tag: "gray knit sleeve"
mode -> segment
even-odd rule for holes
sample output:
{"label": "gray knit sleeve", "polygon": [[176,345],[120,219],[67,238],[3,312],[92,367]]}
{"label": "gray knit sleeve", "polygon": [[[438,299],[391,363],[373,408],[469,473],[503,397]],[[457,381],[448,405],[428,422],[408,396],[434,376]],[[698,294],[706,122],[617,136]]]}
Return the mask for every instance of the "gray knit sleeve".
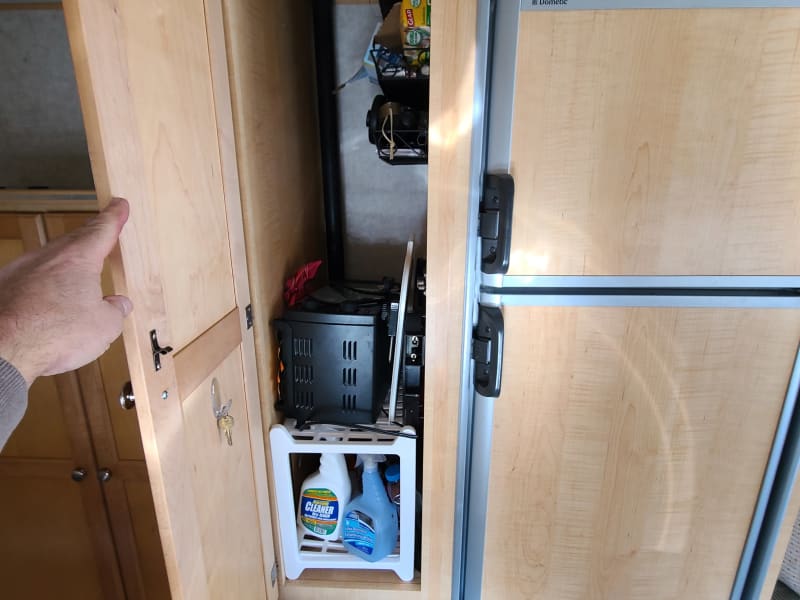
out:
{"label": "gray knit sleeve", "polygon": [[12,364],[0,358],[0,450],[4,446],[8,439],[22,419],[27,407],[27,384],[24,378]]}

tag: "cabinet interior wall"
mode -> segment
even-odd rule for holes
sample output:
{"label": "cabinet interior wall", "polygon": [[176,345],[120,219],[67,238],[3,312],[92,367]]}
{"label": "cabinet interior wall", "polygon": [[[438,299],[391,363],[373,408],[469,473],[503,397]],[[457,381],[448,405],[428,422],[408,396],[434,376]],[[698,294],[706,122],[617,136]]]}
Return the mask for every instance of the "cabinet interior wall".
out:
{"label": "cabinet interior wall", "polygon": [[[338,94],[345,237],[345,272],[349,279],[379,279],[386,275],[400,280],[406,243],[410,238],[415,239],[415,256],[425,257],[428,172],[427,165],[390,166],[377,158],[375,146],[368,141],[365,117],[374,97],[382,93],[380,87],[367,78],[361,78],[346,85]],[[335,7],[337,81],[341,83],[349,80],[362,66],[364,55],[381,16],[378,4],[342,4]]]}

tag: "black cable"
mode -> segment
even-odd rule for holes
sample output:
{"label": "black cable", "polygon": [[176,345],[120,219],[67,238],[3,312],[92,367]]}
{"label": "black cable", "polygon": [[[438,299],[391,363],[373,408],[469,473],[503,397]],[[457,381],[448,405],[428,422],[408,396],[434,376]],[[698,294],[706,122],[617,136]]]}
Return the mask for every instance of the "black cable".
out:
{"label": "black cable", "polygon": [[300,431],[307,429],[311,425],[328,425],[344,427],[352,429],[378,433],[387,435],[412,439],[417,439],[417,435],[401,431],[395,431],[367,425],[357,424],[351,424],[329,421],[322,422],[312,421],[305,421],[302,426],[298,427]]}

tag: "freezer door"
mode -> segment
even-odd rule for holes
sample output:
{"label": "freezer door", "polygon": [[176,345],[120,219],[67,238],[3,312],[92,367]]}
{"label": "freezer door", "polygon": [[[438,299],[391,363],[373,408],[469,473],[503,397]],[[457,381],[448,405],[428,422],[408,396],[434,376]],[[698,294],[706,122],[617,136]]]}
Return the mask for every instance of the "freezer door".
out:
{"label": "freezer door", "polygon": [[[612,10],[546,10],[550,3],[537,3],[542,10],[527,10],[532,0],[523,0],[521,12],[513,2],[499,2],[494,55],[502,55],[491,87],[490,152],[488,167],[493,168],[492,146],[507,145],[500,169],[512,173],[516,188],[509,275],[697,275],[800,275],[800,70],[800,54],[797,50],[800,8],[724,8]],[[649,6],[659,2],[597,2],[569,0],[577,8],[600,5]],[[685,6],[733,5],[737,2],[680,2]],[[800,3],[738,2],[753,5],[791,5]],[[503,20],[510,6],[515,18]]]}

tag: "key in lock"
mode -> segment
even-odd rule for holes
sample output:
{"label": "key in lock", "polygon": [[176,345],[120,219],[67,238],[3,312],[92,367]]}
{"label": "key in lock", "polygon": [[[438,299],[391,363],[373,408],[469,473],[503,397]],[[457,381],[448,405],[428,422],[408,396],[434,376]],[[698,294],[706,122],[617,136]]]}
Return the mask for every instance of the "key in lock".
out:
{"label": "key in lock", "polygon": [[212,409],[219,429],[224,435],[229,446],[233,445],[232,436],[232,431],[235,420],[230,413],[230,409],[233,401],[229,400],[223,404],[221,400],[219,381],[215,378],[212,380],[211,391]]}

